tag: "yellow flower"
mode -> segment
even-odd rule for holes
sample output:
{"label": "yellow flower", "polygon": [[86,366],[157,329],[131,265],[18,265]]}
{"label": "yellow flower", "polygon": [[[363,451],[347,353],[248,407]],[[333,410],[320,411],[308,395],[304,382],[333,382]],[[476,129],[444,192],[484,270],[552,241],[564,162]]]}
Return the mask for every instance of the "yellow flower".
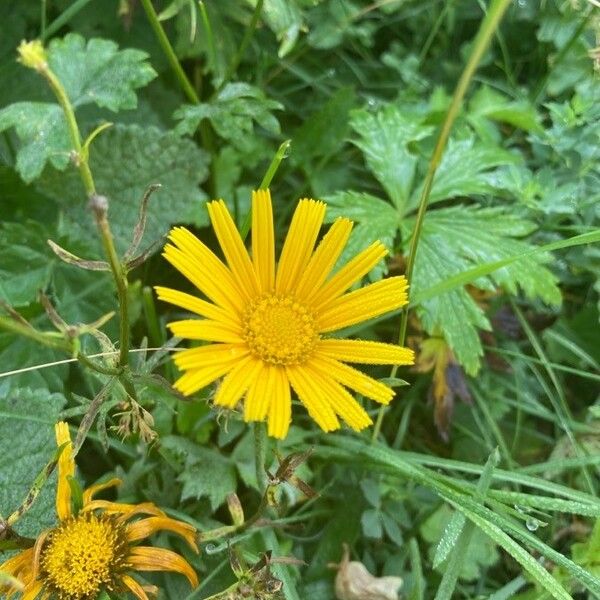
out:
{"label": "yellow flower", "polygon": [[[94,600],[103,589],[118,593],[130,592],[140,600],[148,600],[148,593],[156,593],[156,586],[143,586],[130,574],[135,571],[172,571],[185,575],[192,586],[198,586],[197,575],[187,561],[178,554],[170,550],[135,544],[158,531],[169,531],[180,535],[197,552],[195,528],[183,522],[172,519],[152,503],[125,504],[93,499],[97,493],[120,483],[118,479],[92,486],[83,492],[83,506],[77,515],[72,512],[70,479],[74,476],[75,467],[68,425],[61,421],[55,426],[57,445],[66,444],[59,459],[56,507],[59,523],[56,527],[42,533],[37,539],[33,548],[26,549],[0,565],[0,571],[14,577],[23,584],[22,600],[46,599],[65,600]],[[0,584],[0,592],[6,592],[8,599],[18,592],[18,587]],[[144,518],[132,521],[142,514]]]}
{"label": "yellow flower", "polygon": [[383,404],[389,403],[395,393],[390,387],[343,363],[384,364],[413,364],[414,356],[411,350],[394,345],[370,341],[329,338],[325,335],[398,308],[407,303],[407,280],[403,277],[392,277],[347,293],[348,289],[363,278],[388,252],[380,242],[373,243],[332,275],[332,270],[348,240],[353,224],[345,218],[337,219],[315,250],[315,245],[325,214],[326,204],[312,200],[301,200],[296,210],[276,268],[272,207],[270,193],[262,190],[252,193],[252,252],[250,257],[223,200],[208,203],[209,216],[226,260],[226,265],[189,231],[181,227],[172,229],[163,256],[197,287],[211,302],[168,288],[156,287],[159,298],[204,317],[173,322],[169,326],[175,336],[213,343],[176,353],[174,361],[183,373],[174,386],[187,396],[224,376],[214,398],[215,405],[233,408],[244,395],[244,420],[250,421],[268,420],[268,434],[281,439],[287,434],[291,417],[291,386],[311,416],[324,431],[339,429],[338,415],[353,429],[360,430],[373,422],[346,387]]}

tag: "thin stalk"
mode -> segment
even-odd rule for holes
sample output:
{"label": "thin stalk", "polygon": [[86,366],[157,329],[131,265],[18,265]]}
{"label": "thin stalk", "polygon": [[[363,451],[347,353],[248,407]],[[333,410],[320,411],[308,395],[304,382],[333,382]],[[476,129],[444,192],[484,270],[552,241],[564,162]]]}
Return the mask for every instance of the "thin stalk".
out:
{"label": "thin stalk", "polygon": [[256,422],[253,424],[254,438],[255,462],[255,470],[259,491],[263,494],[265,493],[267,486],[267,480],[265,467],[266,459],[267,442],[266,427],[265,423],[261,422]]}
{"label": "thin stalk", "polygon": [[255,7],[250,24],[246,29],[241,43],[231,63],[220,87],[222,87],[236,72],[247,48],[255,32],[262,10],[264,0],[258,0]]}
{"label": "thin stalk", "polygon": [[[419,206],[410,243],[405,276],[411,283],[413,275],[419,241],[434,178],[442,158],[452,127],[461,107],[467,89],[484,53],[487,49],[511,0],[493,0],[475,38],[470,56],[458,82],[447,113],[439,134],[427,172],[419,202]],[[408,309],[402,312],[398,341],[398,345],[404,345],[406,337],[408,322]],[[381,407],[373,430],[372,441],[376,440],[379,434],[383,420],[385,408]],[[394,366],[391,372],[391,377],[395,377],[398,367]]]}
{"label": "thin stalk", "polygon": [[180,63],[152,4],[151,0],[141,0],[141,2],[151,26],[177,80],[188,100],[194,104],[199,104],[200,100],[194,88],[191,84]]}
{"label": "thin stalk", "polygon": [[45,40],[52,36],[65,25],[92,0],[76,0],[71,4],[51,23],[45,28],[43,30],[41,34],[41,39]]}
{"label": "thin stalk", "polygon": [[66,352],[71,353],[74,347],[64,338],[55,332],[42,332],[37,330],[32,327],[22,324],[11,318],[0,315],[0,329],[31,339],[47,347]]}

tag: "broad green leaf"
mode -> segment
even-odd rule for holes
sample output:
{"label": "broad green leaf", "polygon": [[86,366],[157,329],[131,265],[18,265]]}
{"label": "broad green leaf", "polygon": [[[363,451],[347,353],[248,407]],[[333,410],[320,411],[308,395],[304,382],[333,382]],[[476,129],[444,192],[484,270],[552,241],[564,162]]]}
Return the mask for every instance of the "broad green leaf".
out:
{"label": "broad green leaf", "polygon": [[[54,436],[54,425],[59,419],[59,413],[65,403],[65,398],[60,394],[52,394],[46,389],[19,389],[7,390],[3,387],[0,396],[0,478],[2,482],[0,489],[0,514],[5,518],[10,514],[22,503],[36,476],[52,457],[56,447]],[[15,530],[22,535],[35,537],[56,522],[55,503],[55,477],[52,477],[45,485],[32,507],[15,525]]]}
{"label": "broad green leaf", "polygon": [[[160,183],[163,187],[154,193],[149,202],[145,238],[145,245],[158,241],[173,223],[185,223],[206,224],[207,220],[203,204],[205,196],[198,186],[207,177],[207,156],[191,140],[183,139],[171,132],[164,133],[155,128],[144,128],[137,126],[115,126],[99,136],[92,145],[90,153],[90,162],[98,193],[106,196],[109,200],[109,216],[118,249],[123,252],[130,243],[138,218],[141,199],[147,187],[154,183]],[[71,236],[85,240],[97,240],[98,235],[94,221],[86,202],[84,191],[77,172],[60,173],[54,170],[47,170],[37,184],[40,190],[55,200],[64,211],[65,220]]]}
{"label": "broad green leaf", "polygon": [[[495,168],[501,166],[518,162],[518,156],[510,153],[495,145],[476,142],[474,138],[462,140],[450,140],[444,153],[433,182],[429,199],[429,204],[456,197],[490,194],[503,186]],[[423,185],[419,185],[411,196],[410,208],[417,208]]]}
{"label": "broad green leaf", "polygon": [[262,90],[246,83],[237,82],[227,84],[217,95],[213,101],[196,105],[184,105],[174,113],[174,117],[180,121],[176,128],[177,133],[193,135],[202,120],[206,119],[210,121],[216,132],[225,139],[244,147],[244,138],[253,135],[254,122],[272,134],[277,134],[280,130],[279,123],[271,111],[283,109],[280,103],[267,98]]}
{"label": "broad green leaf", "polygon": [[[340,217],[346,217],[356,222],[347,245],[337,263],[341,265],[347,262],[362,250],[377,240],[381,241],[391,254],[394,247],[394,241],[397,231],[399,215],[392,205],[376,197],[365,193],[349,192],[340,192],[324,198],[328,205],[326,220],[331,222]],[[373,280],[380,279],[387,271],[387,265],[383,260],[370,272],[369,277]]]}
{"label": "broad green leaf", "polygon": [[418,156],[409,149],[409,144],[429,136],[432,131],[431,127],[423,124],[423,117],[403,112],[399,106],[390,105],[376,113],[371,113],[363,109],[352,112],[351,126],[358,135],[358,139],[352,141],[362,150],[370,169],[386,191],[394,204],[402,213],[409,199],[418,160]]}
{"label": "broad green leaf", "polygon": [[227,495],[236,491],[237,481],[234,463],[215,450],[199,446],[186,438],[175,436],[168,436],[162,439],[162,447],[166,450],[179,458],[182,462],[182,467],[178,480],[183,484],[182,499],[208,497],[213,511],[217,509],[225,500]]}
{"label": "broad green leaf", "polygon": [[[98,39],[92,39],[87,42],[80,35],[72,33],[63,38],[52,41],[47,50],[49,65],[66,90],[67,95],[75,109],[90,103],[116,112],[137,107],[136,89],[145,85],[157,75],[146,61],[147,54],[141,51],[129,49],[120,51],[113,41]],[[17,169],[24,180],[29,182],[39,176],[48,161],[58,170],[64,170],[69,163],[69,153],[72,148],[66,123],[62,110],[57,103],[19,102],[0,110],[0,131],[14,127],[21,142],[17,155]],[[47,83],[40,78],[39,85],[43,87]]]}
{"label": "broad green leaf", "polygon": [[22,223],[1,223],[0,228],[0,255],[2,259],[0,263],[0,299],[15,307],[24,306],[35,300],[39,291],[45,290],[50,280],[53,264],[53,254],[45,242],[48,236],[47,232],[43,226],[33,221]]}
{"label": "broad green leaf", "polygon": [[[498,286],[515,295],[520,287],[529,298],[539,298],[550,304],[560,304],[561,298],[555,277],[544,265],[549,259],[548,254],[531,254],[532,246],[514,237],[527,235],[533,228],[533,224],[500,209],[482,209],[461,206],[432,211],[425,220],[422,231],[411,289],[417,295],[425,286],[429,287],[470,269],[473,265],[506,259],[516,255],[522,255],[520,259],[490,273],[488,278],[478,278],[471,283],[484,290],[493,290]],[[425,329],[430,333],[441,330],[456,356],[469,374],[475,374],[479,369],[482,350],[477,328],[489,329],[489,324],[482,310],[465,290],[456,288],[449,292],[433,297],[421,304],[420,313]],[[410,237],[411,221],[404,221],[402,225],[403,237],[407,241]]]}

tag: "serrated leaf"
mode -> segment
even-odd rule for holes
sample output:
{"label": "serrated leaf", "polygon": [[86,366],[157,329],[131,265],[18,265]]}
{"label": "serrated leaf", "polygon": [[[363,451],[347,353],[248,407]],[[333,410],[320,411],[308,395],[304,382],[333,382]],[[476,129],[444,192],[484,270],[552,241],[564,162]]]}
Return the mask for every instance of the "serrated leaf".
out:
{"label": "serrated leaf", "polygon": [[[505,165],[518,163],[519,157],[495,145],[478,142],[473,138],[463,140],[450,140],[434,178],[429,198],[429,205],[444,200],[457,197],[489,194],[502,187],[501,179],[496,171],[497,167]],[[410,203],[411,208],[417,207],[422,190],[422,184],[417,187],[412,195]]]}
{"label": "serrated leaf", "polygon": [[236,473],[234,464],[217,451],[197,445],[185,438],[176,436],[168,436],[162,439],[162,447],[183,459],[184,467],[177,480],[183,484],[182,495],[182,500],[205,497],[209,499],[213,511],[217,509],[225,500],[228,494],[236,491],[237,483]]}
{"label": "serrated leaf", "polygon": [[[70,33],[63,39],[52,40],[47,50],[49,66],[62,84],[74,108],[92,103],[116,112],[123,109],[131,109],[137,106],[136,89],[145,85],[155,77],[156,73],[146,61],[147,53],[134,49],[118,50],[118,45],[109,40],[91,39],[87,43],[81,35]],[[0,110],[0,131],[14,127],[22,144],[17,153],[17,169],[24,180],[29,182],[39,176],[48,161],[58,170],[64,170],[69,163],[69,153],[72,147],[63,111],[57,103],[29,102],[18,102]],[[45,82],[40,78],[39,85],[44,86]]]}
{"label": "serrated leaf", "polygon": [[0,299],[15,307],[24,306],[35,300],[38,291],[45,289],[49,283],[53,264],[53,256],[46,243],[47,231],[38,223],[31,221],[24,223],[4,223],[0,225],[0,254],[2,258],[0,265]]}
{"label": "serrated leaf", "polygon": [[362,150],[370,169],[386,191],[397,208],[402,211],[409,199],[418,160],[418,156],[409,149],[409,144],[424,138],[431,134],[432,128],[423,124],[421,117],[403,112],[397,105],[389,105],[380,111],[374,114],[364,110],[353,111],[350,124],[359,137],[354,143]]}
{"label": "serrated leaf", "polygon": [[181,120],[176,128],[177,132],[183,134],[193,134],[202,120],[206,119],[210,121],[216,132],[225,139],[243,145],[244,138],[253,133],[254,122],[273,134],[280,132],[279,122],[272,113],[273,110],[280,110],[284,107],[278,102],[268,99],[262,90],[246,83],[237,82],[227,84],[210,103],[203,103],[196,105],[184,105],[174,113],[174,118]]}
{"label": "serrated leaf", "polygon": [[[156,128],[143,128],[136,125],[112,127],[97,138],[90,150],[90,164],[95,180],[98,193],[107,196],[109,200],[109,217],[118,250],[123,252],[130,243],[135,225],[138,219],[140,203],[145,190],[151,183],[161,183],[162,188],[154,194],[148,205],[145,244],[154,242],[167,232],[172,223],[191,223],[202,225],[207,223],[207,216],[203,208],[205,196],[198,186],[207,176],[207,155],[190,140],[181,138],[172,132],[164,133]],[[77,172],[60,173],[48,168],[36,184],[45,194],[54,199],[64,210],[65,219],[71,235],[84,240],[98,240],[95,223],[85,200],[85,193]]]}
{"label": "serrated leaf", "polygon": [[[65,403],[65,398],[60,394],[50,394],[46,388],[34,389],[15,389],[0,394],[0,477],[2,481],[0,488],[0,513],[5,517],[17,508],[24,499],[32,484],[35,477],[52,457],[56,447],[54,439],[54,426]],[[34,537],[56,522],[54,503],[55,487],[55,476],[45,484],[32,507],[15,525],[15,529],[19,534]]]}
{"label": "serrated leaf", "polygon": [[[381,241],[391,254],[393,250],[399,219],[398,212],[389,203],[369,194],[349,191],[340,192],[324,198],[328,205],[326,219],[329,223],[340,217],[346,217],[356,222],[348,242],[339,260],[338,265],[345,264],[359,252],[377,240]],[[370,280],[377,280],[387,273],[387,265],[382,260],[369,274]]]}
{"label": "serrated leaf", "polygon": [[[502,209],[482,209],[461,206],[433,211],[426,218],[423,226],[411,289],[415,293],[481,263],[496,261],[523,253],[523,258],[472,282],[476,286],[489,291],[499,287],[515,295],[519,287],[531,298],[540,298],[550,304],[560,304],[561,297],[556,278],[543,264],[549,260],[548,254],[534,254],[530,252],[534,247],[514,237],[527,235],[532,229],[533,225],[513,214],[505,214]],[[476,374],[480,365],[479,358],[483,352],[476,328],[489,329],[489,324],[482,310],[462,287],[430,299],[421,304],[420,315],[425,329],[430,333],[441,330],[459,362],[463,365],[469,374]],[[410,239],[411,221],[406,221],[402,224],[404,240]]]}

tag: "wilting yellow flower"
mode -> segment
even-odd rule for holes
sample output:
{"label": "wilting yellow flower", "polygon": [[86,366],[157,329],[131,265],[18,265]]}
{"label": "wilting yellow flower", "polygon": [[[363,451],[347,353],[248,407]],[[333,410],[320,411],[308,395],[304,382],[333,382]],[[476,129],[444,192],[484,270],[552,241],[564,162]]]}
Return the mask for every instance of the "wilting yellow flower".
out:
{"label": "wilting yellow flower", "polygon": [[[156,593],[156,586],[143,586],[131,576],[134,571],[172,571],[185,575],[192,586],[198,586],[197,574],[186,560],[172,550],[136,545],[136,543],[158,531],[170,531],[183,537],[195,552],[199,551],[195,541],[196,529],[190,525],[170,518],[153,503],[125,504],[93,499],[97,493],[120,483],[118,479],[92,486],[83,492],[83,506],[77,515],[72,512],[70,480],[74,476],[75,467],[68,425],[61,421],[55,426],[57,445],[66,444],[59,459],[56,507],[59,523],[56,527],[42,533],[37,539],[33,548],[26,549],[0,565],[0,571],[14,577],[23,584],[22,600],[46,599],[65,600],[94,600],[103,589],[118,593],[130,592],[140,600],[148,600],[147,593]],[[0,592],[5,592],[10,599],[18,590],[14,587],[0,585]],[[130,520],[144,514],[142,520]]]}
{"label": "wilting yellow flower", "polygon": [[394,345],[370,341],[329,338],[324,335],[399,308],[407,303],[407,280],[402,276],[389,278],[345,294],[388,253],[382,243],[376,241],[332,275],[332,270],[348,240],[353,224],[346,218],[337,219],[315,250],[315,245],[327,206],[322,202],[305,199],[298,204],[276,269],[272,206],[269,192],[260,190],[252,196],[252,253],[250,257],[224,202],[215,201],[208,204],[210,219],[226,260],[227,266],[187,229],[180,227],[172,229],[163,256],[197,287],[211,302],[168,288],[156,287],[159,298],[204,317],[173,322],[169,326],[175,336],[214,343],[176,353],[174,361],[184,373],[174,385],[179,391],[188,396],[223,376],[214,399],[216,405],[233,408],[245,393],[244,416],[245,421],[268,421],[268,434],[278,438],[286,437],[291,417],[291,386],[313,419],[327,432],[339,428],[338,415],[353,429],[359,430],[372,423],[371,418],[345,387],[383,404],[389,403],[395,393],[391,388],[342,362],[370,364],[413,364],[414,356],[411,350]]}

